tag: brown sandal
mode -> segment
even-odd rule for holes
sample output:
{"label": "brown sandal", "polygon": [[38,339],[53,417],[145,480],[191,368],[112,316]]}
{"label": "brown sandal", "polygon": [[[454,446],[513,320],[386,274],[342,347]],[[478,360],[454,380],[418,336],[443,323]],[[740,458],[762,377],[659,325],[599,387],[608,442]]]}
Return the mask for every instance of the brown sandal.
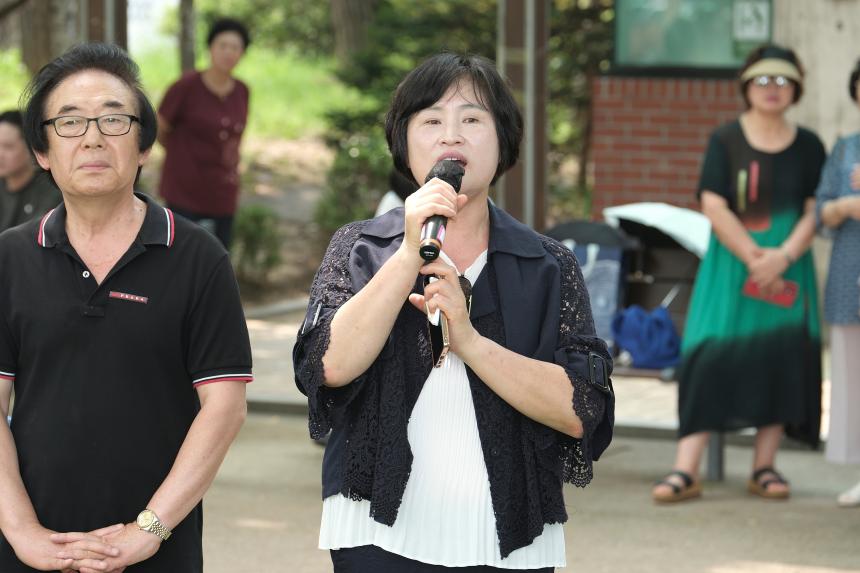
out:
{"label": "brown sandal", "polygon": [[772,491],[768,488],[773,484],[783,484],[788,485],[789,482],[778,472],[772,467],[765,467],[754,471],[746,487],[750,493],[768,499],[787,499],[790,495],[790,491]]}
{"label": "brown sandal", "polygon": [[[693,479],[688,473],[678,470],[673,470],[666,475],[663,479],[655,483],[654,486],[663,485],[668,485],[673,492],[669,494],[660,494],[652,493],[653,500],[658,503],[672,503],[686,500],[701,496],[702,491],[701,484]],[[677,476],[682,479],[683,487],[668,480],[673,476]]]}

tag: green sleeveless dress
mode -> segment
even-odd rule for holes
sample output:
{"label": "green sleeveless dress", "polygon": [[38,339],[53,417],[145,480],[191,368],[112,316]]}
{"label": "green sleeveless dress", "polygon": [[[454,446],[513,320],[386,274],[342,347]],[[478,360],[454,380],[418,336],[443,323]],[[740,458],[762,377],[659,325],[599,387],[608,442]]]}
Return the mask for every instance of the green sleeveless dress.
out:
{"label": "green sleeveless dress", "polygon": [[[707,254],[700,264],[688,311],[679,370],[679,412],[681,437],[700,431],[726,431],[784,423],[788,435],[814,446],[819,442],[821,380],[821,351],[817,292],[811,251],[804,254],[782,276],[796,284],[798,294],[790,306],[767,302],[741,293],[748,274],[746,268],[712,233]],[[766,153],[753,149],[746,140],[738,120],[718,128],[710,137],[698,190],[714,191],[724,197],[759,247],[779,247],[802,216],[805,200],[814,196],[825,157],[824,148],[815,133],[799,127],[794,143],[780,153]]]}

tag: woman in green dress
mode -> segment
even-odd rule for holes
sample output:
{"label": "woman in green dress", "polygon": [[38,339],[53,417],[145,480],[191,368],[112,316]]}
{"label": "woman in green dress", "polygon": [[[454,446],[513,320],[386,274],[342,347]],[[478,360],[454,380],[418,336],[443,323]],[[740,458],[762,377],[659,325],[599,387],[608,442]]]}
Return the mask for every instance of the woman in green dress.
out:
{"label": "woman in green dress", "polygon": [[699,465],[710,431],[724,432],[754,426],[757,430],[749,491],[766,498],[784,499],[790,496],[788,482],[774,469],[777,450],[784,432],[815,447],[819,440],[821,373],[818,305],[812,256],[809,249],[815,230],[814,195],[825,156],[824,146],[814,133],[789,122],[784,113],[802,96],[803,69],[793,50],[770,45],[752,51],[740,74],[741,91],[748,108],[739,119],[716,129],[709,140],[698,191],[702,210],[713,226],[709,249],[700,266],[688,312],[679,371],[680,440],[673,470],[652,488],[652,496],[657,503],[679,501],[700,496]]}

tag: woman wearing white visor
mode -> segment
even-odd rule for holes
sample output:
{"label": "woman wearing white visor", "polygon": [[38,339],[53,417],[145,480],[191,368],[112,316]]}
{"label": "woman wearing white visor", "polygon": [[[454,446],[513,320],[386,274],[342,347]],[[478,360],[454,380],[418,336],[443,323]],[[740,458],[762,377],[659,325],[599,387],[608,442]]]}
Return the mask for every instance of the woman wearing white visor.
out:
{"label": "woman wearing white visor", "polygon": [[673,502],[697,497],[702,493],[698,475],[701,458],[710,432],[723,432],[752,427],[757,429],[751,475],[747,485],[749,492],[763,498],[786,499],[790,492],[789,484],[775,468],[776,453],[784,433],[815,447],[819,442],[821,371],[819,320],[813,261],[809,248],[815,229],[815,193],[826,151],[815,133],[791,123],[784,114],[803,94],[803,69],[794,51],[770,44],[752,51],[740,73],[740,90],[748,109],[738,119],[714,130],[704,158],[698,192],[703,213],[710,219],[713,230],[707,254],[700,265],[688,313],[679,372],[680,441],[673,470],[652,488],[652,496],[656,502]]}

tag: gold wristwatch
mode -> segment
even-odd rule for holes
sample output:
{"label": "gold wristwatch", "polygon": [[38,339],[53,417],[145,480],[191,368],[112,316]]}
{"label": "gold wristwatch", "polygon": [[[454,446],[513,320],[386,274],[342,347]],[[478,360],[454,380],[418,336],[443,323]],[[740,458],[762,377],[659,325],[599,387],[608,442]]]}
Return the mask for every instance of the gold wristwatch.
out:
{"label": "gold wristwatch", "polygon": [[138,514],[136,521],[137,526],[143,531],[149,532],[156,535],[165,541],[169,538],[172,533],[172,531],[165,527],[154,512],[149,509],[145,509]]}

